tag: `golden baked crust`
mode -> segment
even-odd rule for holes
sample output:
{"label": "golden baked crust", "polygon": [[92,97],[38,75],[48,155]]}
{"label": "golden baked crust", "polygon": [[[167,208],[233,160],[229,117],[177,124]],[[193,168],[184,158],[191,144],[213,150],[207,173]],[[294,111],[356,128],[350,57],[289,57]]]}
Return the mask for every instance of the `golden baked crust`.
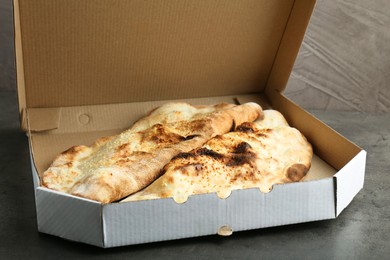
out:
{"label": "golden baked crust", "polygon": [[172,197],[178,203],[186,202],[189,195],[215,192],[222,198],[229,196],[232,190],[257,187],[264,192],[269,192],[274,184],[299,181],[304,177],[309,169],[313,152],[311,146],[306,139],[297,129],[289,127],[283,116],[275,110],[264,110],[264,119],[260,119],[254,122],[245,122],[237,127],[235,131],[214,137],[201,147],[188,152],[178,154],[163,168],[164,174],[149,186],[123,200],[122,202]]}
{"label": "golden baked crust", "polygon": [[115,136],[99,138],[91,147],[81,145],[73,147],[62,153],[56,158],[48,170],[43,173],[41,177],[41,184],[45,187],[105,203],[116,201],[145,187],[161,175],[161,169],[175,156],[181,153],[190,151],[201,146],[214,136],[224,134],[231,130],[234,126],[247,121],[253,121],[257,118],[262,116],[262,110],[260,106],[254,103],[247,103],[242,105],[222,104],[211,106],[200,106],[196,107],[185,103],[169,103],[154,110],[147,116],[137,122],[129,129]]}

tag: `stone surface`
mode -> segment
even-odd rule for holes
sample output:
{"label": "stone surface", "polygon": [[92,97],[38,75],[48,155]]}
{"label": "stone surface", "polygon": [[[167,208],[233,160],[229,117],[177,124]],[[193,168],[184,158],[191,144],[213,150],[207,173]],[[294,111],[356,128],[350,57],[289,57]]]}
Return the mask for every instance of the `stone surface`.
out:
{"label": "stone surface", "polygon": [[390,29],[390,0],[318,0],[287,87],[286,95],[304,107],[325,110],[374,111],[390,112],[390,62],[388,58],[390,53]]}
{"label": "stone surface", "polygon": [[0,92],[0,259],[24,259],[33,257],[38,259],[67,258],[75,259],[80,258],[109,259],[123,258],[150,259],[154,258],[167,259],[313,259],[388,259],[390,252],[389,244],[390,238],[390,177],[389,173],[390,153],[390,115],[349,112],[311,112],[351,140],[367,150],[368,154],[366,172],[365,187],[337,219],[233,233],[230,237],[211,236],[108,249],[103,249],[73,242],[37,232],[34,198],[27,139],[24,133],[19,130],[15,92]]}

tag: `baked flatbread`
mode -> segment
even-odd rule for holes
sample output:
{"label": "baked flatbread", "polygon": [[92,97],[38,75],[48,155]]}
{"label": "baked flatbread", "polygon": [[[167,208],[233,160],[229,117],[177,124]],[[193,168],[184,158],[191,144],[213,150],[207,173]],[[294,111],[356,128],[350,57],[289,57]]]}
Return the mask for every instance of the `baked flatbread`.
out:
{"label": "baked flatbread", "polygon": [[310,167],[312,155],[312,147],[298,130],[289,126],[283,116],[275,110],[265,110],[263,119],[253,122],[246,122],[240,125],[232,132],[217,136],[210,140],[201,147],[189,152],[181,153],[174,157],[163,169],[164,174],[149,186],[123,200],[122,202],[172,197],[178,203],[186,202],[189,195],[216,192],[219,197],[226,198],[233,190],[258,187],[262,192],[269,192],[274,184],[287,183],[301,180],[306,174]]}
{"label": "baked flatbread", "polygon": [[105,203],[116,201],[142,189],[151,183],[160,176],[162,167],[180,153],[184,153],[201,146],[213,137],[228,132],[237,125],[249,121],[253,121],[262,115],[262,110],[260,106],[254,103],[247,103],[242,105],[222,104],[211,106],[199,106],[195,107],[185,103],[170,103],[157,108],[146,117],[138,121],[129,129],[116,136],[105,137],[97,140],[92,146],[75,146],[59,155],[54,161],[48,170],[43,173],[41,177],[41,184],[45,187]]}

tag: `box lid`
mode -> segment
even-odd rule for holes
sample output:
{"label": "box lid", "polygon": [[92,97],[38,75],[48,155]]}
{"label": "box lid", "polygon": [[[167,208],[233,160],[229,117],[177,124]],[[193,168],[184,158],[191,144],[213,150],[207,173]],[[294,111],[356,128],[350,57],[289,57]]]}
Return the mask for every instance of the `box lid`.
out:
{"label": "box lid", "polygon": [[15,38],[19,108],[21,112],[27,108],[48,108],[169,99],[254,93],[275,89],[282,92],[287,82],[307,26],[315,0],[247,0],[231,1],[217,0],[143,1],[65,0],[61,1],[39,0],[14,0],[15,18]]}

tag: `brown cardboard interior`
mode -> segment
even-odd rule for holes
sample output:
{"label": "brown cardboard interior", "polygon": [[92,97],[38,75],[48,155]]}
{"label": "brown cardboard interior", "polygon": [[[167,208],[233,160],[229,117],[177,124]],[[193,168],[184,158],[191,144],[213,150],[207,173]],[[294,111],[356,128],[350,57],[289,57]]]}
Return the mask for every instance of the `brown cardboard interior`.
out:
{"label": "brown cardboard interior", "polygon": [[25,108],[60,107],[190,98],[255,93],[261,93],[268,86],[282,91],[287,81],[314,4],[315,0],[279,0],[267,1],[263,0],[225,1],[190,0],[176,1],[115,1],[75,0],[55,1],[39,0],[35,1],[15,0],[15,32],[17,52],[19,105],[21,111]]}

